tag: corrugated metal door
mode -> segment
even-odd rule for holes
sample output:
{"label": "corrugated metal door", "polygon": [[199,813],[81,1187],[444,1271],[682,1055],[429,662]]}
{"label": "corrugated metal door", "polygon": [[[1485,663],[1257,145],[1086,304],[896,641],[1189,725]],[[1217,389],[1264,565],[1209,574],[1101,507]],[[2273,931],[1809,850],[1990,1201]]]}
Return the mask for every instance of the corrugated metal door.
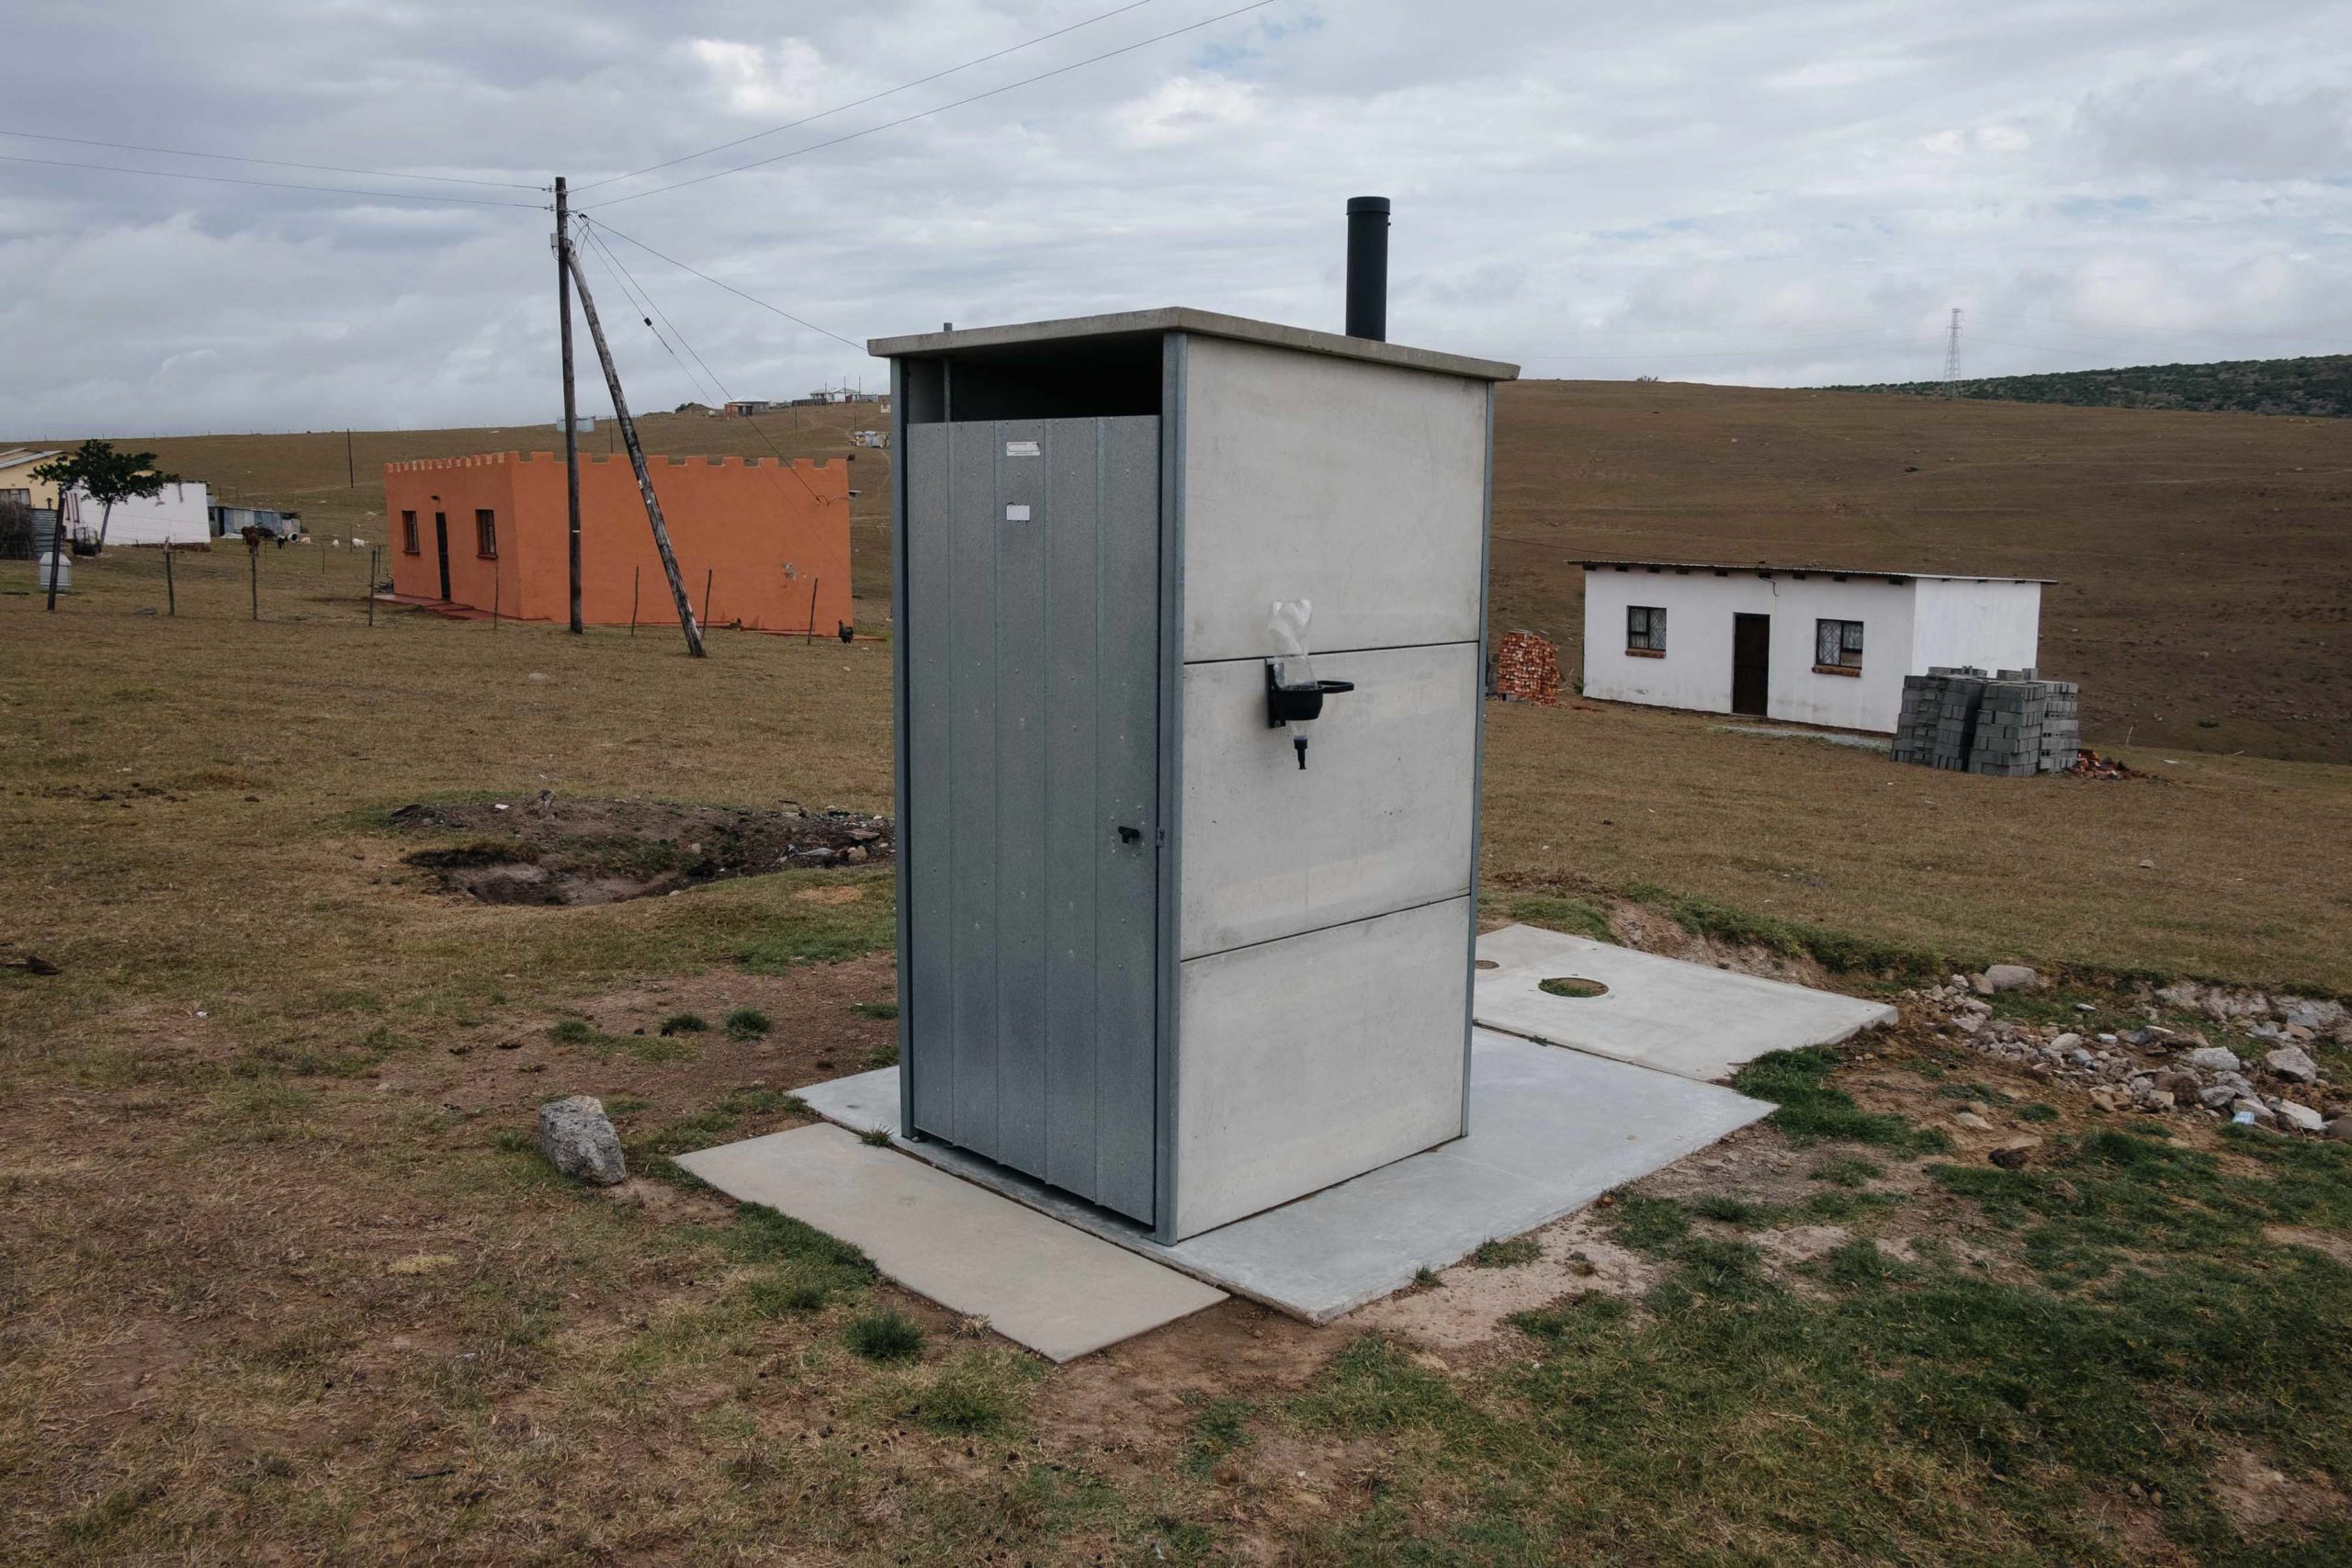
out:
{"label": "corrugated metal door", "polygon": [[907,429],[907,778],[902,896],[910,900],[908,1087],[915,1127],[1123,1213],[1150,1221],[1155,1193],[1159,419],[1137,417],[919,424]]}

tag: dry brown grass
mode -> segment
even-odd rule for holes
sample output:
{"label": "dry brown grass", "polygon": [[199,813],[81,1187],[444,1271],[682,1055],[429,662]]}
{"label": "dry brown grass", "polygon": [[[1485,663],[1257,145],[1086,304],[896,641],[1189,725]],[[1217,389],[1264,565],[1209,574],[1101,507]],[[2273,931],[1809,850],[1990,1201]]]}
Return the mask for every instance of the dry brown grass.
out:
{"label": "dry brown grass", "polygon": [[2352,481],[2345,422],[1657,384],[1534,382],[1505,387],[1498,400],[1493,579],[1497,628],[1528,627],[1562,640],[1567,672],[1578,664],[1582,558],[1647,557],[1696,560],[1822,562],[1894,570],[1934,569],[2060,579],[2043,603],[2042,666],[2082,683],[2085,731],[2099,747],[2126,740],[2315,760],[2352,761],[2352,540],[2346,532]]}
{"label": "dry brown grass", "polygon": [[[667,899],[573,908],[477,908],[432,892],[377,826],[385,808],[441,793],[636,795],[718,804],[888,807],[888,648],[719,634],[698,664],[668,635],[449,622],[404,611],[366,626],[355,561],[307,547],[265,552],[264,620],[246,621],[242,550],[182,558],[180,618],[162,615],[161,558],[126,550],[79,566],[80,592],[45,615],[22,562],[0,569],[0,939],[60,961],[58,976],[0,969],[0,1555],[9,1561],[867,1562],[1177,1560],[1223,1550],[1310,1561],[1318,1519],[1294,1477],[1371,1473],[1385,1461],[1345,1439],[1269,1427],[1237,1486],[1182,1469],[1203,1409],[1295,1393],[1346,1338],[1232,1305],[1109,1359],[1048,1375],[884,1287],[929,1336],[915,1367],[870,1368],[842,1342],[862,1291],[806,1315],[768,1316],[753,1286],[790,1266],[744,1254],[726,1205],[656,1179],[615,1202],[555,1182],[520,1139],[538,1099],[579,1088],[611,1097],[644,1169],[654,1154],[791,1123],[786,1089],[859,1066],[891,1032],[851,1006],[888,995],[888,958],[793,968],[790,954],[887,945],[888,874],[808,873],[743,879]],[[2010,953],[2293,976],[2346,987],[2346,776],[2335,768],[2185,754],[2163,784],[1984,781],[1907,770],[1815,743],[1739,737],[1682,715],[1490,709],[1487,869],[1498,888],[1649,883],[1782,917]],[[630,1043],[669,1010],[747,1005],[776,1021],[768,1041]],[[577,1014],[604,1043],[562,1046],[548,1026]]]}

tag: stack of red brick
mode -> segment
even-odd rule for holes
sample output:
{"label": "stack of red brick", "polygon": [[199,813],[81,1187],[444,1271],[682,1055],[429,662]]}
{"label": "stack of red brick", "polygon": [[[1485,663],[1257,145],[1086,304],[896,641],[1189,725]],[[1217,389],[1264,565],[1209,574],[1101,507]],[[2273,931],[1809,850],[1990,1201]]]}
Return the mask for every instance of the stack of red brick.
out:
{"label": "stack of red brick", "polygon": [[1497,644],[1492,660],[1491,694],[1505,700],[1527,701],[1544,705],[1556,705],[1562,680],[1555,644],[1530,632],[1515,631],[1505,635]]}

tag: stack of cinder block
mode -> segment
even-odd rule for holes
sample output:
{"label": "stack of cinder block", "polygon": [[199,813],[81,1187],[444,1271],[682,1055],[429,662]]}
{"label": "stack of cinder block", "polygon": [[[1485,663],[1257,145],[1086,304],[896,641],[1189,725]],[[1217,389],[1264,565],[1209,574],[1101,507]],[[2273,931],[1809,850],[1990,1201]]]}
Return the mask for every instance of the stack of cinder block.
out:
{"label": "stack of cinder block", "polygon": [[2076,683],[2040,680],[2035,670],[2005,670],[1994,674],[1971,667],[1934,667],[1928,674],[1905,678],[1903,707],[1892,751],[1895,761],[1997,776],[2026,776],[2043,772],[2063,772],[2074,765],[2079,746]]}
{"label": "stack of cinder block", "polygon": [[1525,701],[1545,705],[1555,705],[1562,682],[1555,646],[1546,639],[1526,631],[1512,631],[1499,639],[1491,657],[1489,694],[1507,701]]}

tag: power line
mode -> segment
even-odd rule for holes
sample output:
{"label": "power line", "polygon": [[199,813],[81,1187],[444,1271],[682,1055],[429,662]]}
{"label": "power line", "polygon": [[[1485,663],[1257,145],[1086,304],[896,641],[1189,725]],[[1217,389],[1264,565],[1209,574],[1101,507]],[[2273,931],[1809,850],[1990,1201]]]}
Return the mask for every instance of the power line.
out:
{"label": "power line", "polygon": [[123,143],[60,135],[0,129],[2,136],[201,159],[252,164],[306,170],[535,191],[547,187],[530,184],[312,164],[243,155],[220,154],[167,147]]}
{"label": "power line", "polygon": [[[700,354],[675,326],[673,322],[653,299],[650,290],[636,280],[596,231],[600,226],[591,224],[583,218],[581,224],[589,230],[591,239],[614,268],[627,282],[624,286],[624,293],[632,286],[669,328],[670,332],[702,367],[718,391],[722,403],[734,401],[732,392],[710,367]],[[754,419],[751,423],[752,431],[809,496],[822,504],[824,499],[813,488]],[[647,324],[650,327],[652,323],[649,318]]]}
{"label": "power line", "polygon": [[310,192],[422,201],[435,204],[462,204],[537,210],[545,210],[548,205],[447,195],[359,189],[183,172],[125,167],[0,153],[0,162],[142,175]]}
{"label": "power line", "polygon": [[1083,68],[1272,5],[1275,0],[1253,0],[1253,3],[1048,71],[1040,73],[955,101],[798,149],[610,199],[595,206],[611,206],[684,187],[795,158],[900,126]]}
{"label": "power line", "polygon": [[661,329],[655,326],[651,317],[650,298],[640,300],[639,291],[632,288],[634,281],[606,247],[590,231],[589,239],[593,252],[599,255],[626,301],[685,376],[697,398],[705,395],[703,383],[685,364]]}
{"label": "power line", "polygon": [[575,187],[575,193],[642,175],[786,131],[874,102],[1020,51],[1155,2],[1151,0],[1129,0],[1128,4],[1013,45],[802,118],[638,169]]}
{"label": "power line", "polygon": [[665,254],[599,220],[594,227],[602,232],[621,239],[673,266],[689,273],[747,301],[785,318],[804,328],[832,339],[862,353],[865,352],[865,344],[817,325],[674,258]]}

